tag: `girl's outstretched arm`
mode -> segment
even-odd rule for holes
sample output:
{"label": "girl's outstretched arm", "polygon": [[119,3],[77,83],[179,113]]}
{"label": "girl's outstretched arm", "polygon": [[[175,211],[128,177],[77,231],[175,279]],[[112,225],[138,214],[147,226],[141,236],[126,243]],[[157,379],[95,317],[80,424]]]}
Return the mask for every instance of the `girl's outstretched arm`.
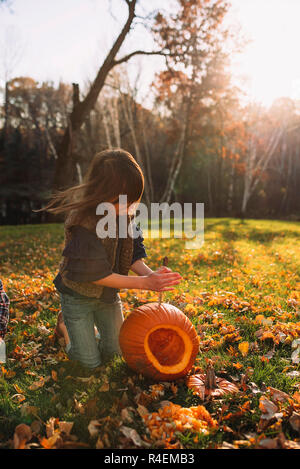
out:
{"label": "girl's outstretched arm", "polygon": [[173,290],[172,286],[179,284],[182,278],[180,274],[176,272],[169,272],[169,268],[167,272],[160,270],[152,272],[146,275],[136,276],[130,276],[122,275],[114,273],[92,283],[97,285],[101,285],[113,288],[122,289],[137,289],[158,291],[162,291]]}
{"label": "girl's outstretched arm", "polygon": [[153,271],[153,270],[144,263],[143,259],[139,259],[133,263],[130,268],[130,270],[138,275],[142,276],[144,275],[148,275],[154,272]]}

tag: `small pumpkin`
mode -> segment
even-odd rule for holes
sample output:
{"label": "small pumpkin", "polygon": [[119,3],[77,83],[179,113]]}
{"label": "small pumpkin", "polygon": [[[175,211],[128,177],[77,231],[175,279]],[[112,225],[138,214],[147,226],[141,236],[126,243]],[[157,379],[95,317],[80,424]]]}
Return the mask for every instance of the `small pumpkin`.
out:
{"label": "small pumpkin", "polygon": [[240,392],[236,385],[222,378],[216,377],[212,364],[208,364],[206,374],[198,374],[190,375],[187,379],[187,387],[191,389],[203,400],[207,397],[220,397],[226,394]]}
{"label": "small pumpkin", "polygon": [[159,303],[155,302],[145,304],[137,308],[125,319],[120,330],[119,341],[123,356],[129,367],[135,371],[151,378],[156,381],[168,381],[175,380],[186,375],[189,372],[193,365],[199,349],[199,339],[193,325],[183,312],[173,305],[166,303]]}

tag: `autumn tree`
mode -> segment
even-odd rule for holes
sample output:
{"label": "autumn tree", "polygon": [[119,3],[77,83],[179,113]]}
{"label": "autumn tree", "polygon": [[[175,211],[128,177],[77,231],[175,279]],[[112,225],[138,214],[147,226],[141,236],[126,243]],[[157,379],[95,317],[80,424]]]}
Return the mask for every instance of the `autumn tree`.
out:
{"label": "autumn tree", "polygon": [[244,184],[241,205],[241,215],[245,218],[248,203],[258,184],[264,175],[270,161],[274,155],[284,131],[285,133],[286,122],[281,120],[277,120],[263,112],[260,105],[254,104],[248,106],[248,112],[246,128],[247,128],[247,146],[245,154],[244,179]]}
{"label": "autumn tree", "polygon": [[213,109],[227,87],[228,77],[224,70],[227,54],[223,47],[230,33],[224,26],[224,19],[227,13],[229,6],[227,2],[222,0],[209,1],[197,0],[186,1],[178,0],[178,12],[165,16],[160,13],[156,16],[156,22],[153,29],[160,45],[170,52],[166,59],[167,69],[158,74],[155,83],[157,91],[157,99],[166,109],[170,125],[170,142],[173,141],[173,151],[169,163],[168,179],[160,199],[169,202],[183,164],[189,153],[196,152],[193,144],[199,136],[199,130],[203,128],[203,121],[207,113]]}
{"label": "autumn tree", "polygon": [[299,130],[300,126],[299,107],[296,102],[289,98],[278,98],[273,103],[268,112],[274,120],[281,123],[281,137],[272,157],[269,161],[267,167],[267,175],[265,175],[264,188],[267,210],[270,214],[270,207],[274,211],[274,215],[279,216],[285,216],[290,213],[296,214],[299,209],[299,198],[295,197],[297,190],[300,173],[300,145]]}
{"label": "autumn tree", "polygon": [[0,179],[0,200],[7,210],[11,212],[23,207],[25,212],[30,213],[32,203],[38,208],[47,194],[51,189],[51,181],[53,177],[55,162],[57,157],[56,148],[59,140],[67,125],[68,108],[71,102],[72,89],[67,85],[60,83],[56,89],[51,83],[44,83],[40,84],[30,77],[19,77],[11,80],[7,83],[8,101],[4,103],[5,112],[4,117],[5,124],[0,131],[0,162],[1,166]]}
{"label": "autumn tree", "polygon": [[96,104],[99,95],[104,85],[110,71],[119,64],[127,62],[132,57],[138,55],[156,55],[154,54],[164,55],[168,52],[162,50],[146,51],[138,49],[120,57],[118,56],[122,45],[130,31],[134,26],[134,21],[138,16],[136,10],[137,4],[137,0],[125,0],[128,8],[128,14],[127,19],[121,31],[117,37],[111,49],[108,53],[100,68],[85,97],[81,101],[78,93],[71,112],[68,119],[68,125],[65,131],[60,145],[57,152],[58,156],[56,163],[53,188],[55,190],[64,188],[70,184],[70,180],[66,180],[66,174],[72,174],[73,170],[73,158],[74,140],[85,119],[89,114]]}

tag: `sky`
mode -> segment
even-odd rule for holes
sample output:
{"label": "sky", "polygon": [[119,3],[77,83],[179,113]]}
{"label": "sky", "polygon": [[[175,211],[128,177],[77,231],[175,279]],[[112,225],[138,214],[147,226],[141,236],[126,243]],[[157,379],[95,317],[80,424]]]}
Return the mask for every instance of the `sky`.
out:
{"label": "sky", "polygon": [[[106,54],[125,22],[127,13],[127,6],[124,0],[10,0],[11,8],[1,7],[0,12],[0,81],[4,81],[5,71],[13,76],[30,76],[38,81],[69,82],[78,82],[82,89],[93,79]],[[240,24],[242,34],[251,41],[240,55],[233,60],[232,69],[236,83],[240,85],[246,94],[247,99],[259,101],[269,106],[276,97],[287,96],[300,100],[300,62],[297,56],[297,50],[300,43],[300,29],[298,24],[300,16],[300,0],[231,0],[232,6],[229,19],[234,24]],[[139,57],[132,58],[128,64],[129,75],[134,79],[138,68],[140,72],[139,87],[139,98],[143,100],[156,71],[163,67],[163,57]],[[125,54],[141,46],[148,51],[154,48],[151,36],[140,24],[127,38],[121,52]],[[146,14],[156,8],[167,8],[175,0],[150,0],[140,0],[139,14]]]}
{"label": "sky", "polygon": [[249,97],[266,105],[270,105],[275,98],[285,96],[300,100],[300,65],[298,49],[300,42],[300,29],[299,25],[300,13],[300,0],[232,0],[232,16],[240,22],[243,32],[251,41],[236,61],[234,72],[238,75],[246,78],[245,87]]}

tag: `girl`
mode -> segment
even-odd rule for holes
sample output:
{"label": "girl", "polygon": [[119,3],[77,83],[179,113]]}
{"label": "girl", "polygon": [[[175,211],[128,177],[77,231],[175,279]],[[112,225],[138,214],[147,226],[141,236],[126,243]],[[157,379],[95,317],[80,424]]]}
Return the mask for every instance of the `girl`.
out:
{"label": "girl", "polygon": [[[131,236],[119,238],[117,231],[114,237],[99,237],[98,226],[96,231],[96,226],[99,219],[96,214],[96,208],[101,203],[109,202],[115,205],[116,218],[125,216],[127,225],[138,229],[133,224],[133,217],[128,213],[130,205],[139,203],[144,189],[144,178],[140,167],[129,152],[117,148],[103,151],[95,155],[88,170],[83,184],[70,188],[60,193],[44,208],[53,214],[66,213],[65,230],[65,245],[59,270],[54,283],[60,295],[62,313],[59,314],[56,329],[57,336],[64,338],[67,353],[72,360],[77,360],[87,368],[95,368],[116,354],[120,354],[118,336],[123,321],[122,306],[118,291],[123,288],[159,291],[171,290],[173,285],[180,283],[181,276],[164,266],[154,272],[142,261],[146,256],[142,233],[136,239]],[[128,205],[120,208],[118,204],[119,195],[127,195]],[[100,339],[95,334],[95,325],[100,335]],[[129,270],[138,276],[128,276]]]}

